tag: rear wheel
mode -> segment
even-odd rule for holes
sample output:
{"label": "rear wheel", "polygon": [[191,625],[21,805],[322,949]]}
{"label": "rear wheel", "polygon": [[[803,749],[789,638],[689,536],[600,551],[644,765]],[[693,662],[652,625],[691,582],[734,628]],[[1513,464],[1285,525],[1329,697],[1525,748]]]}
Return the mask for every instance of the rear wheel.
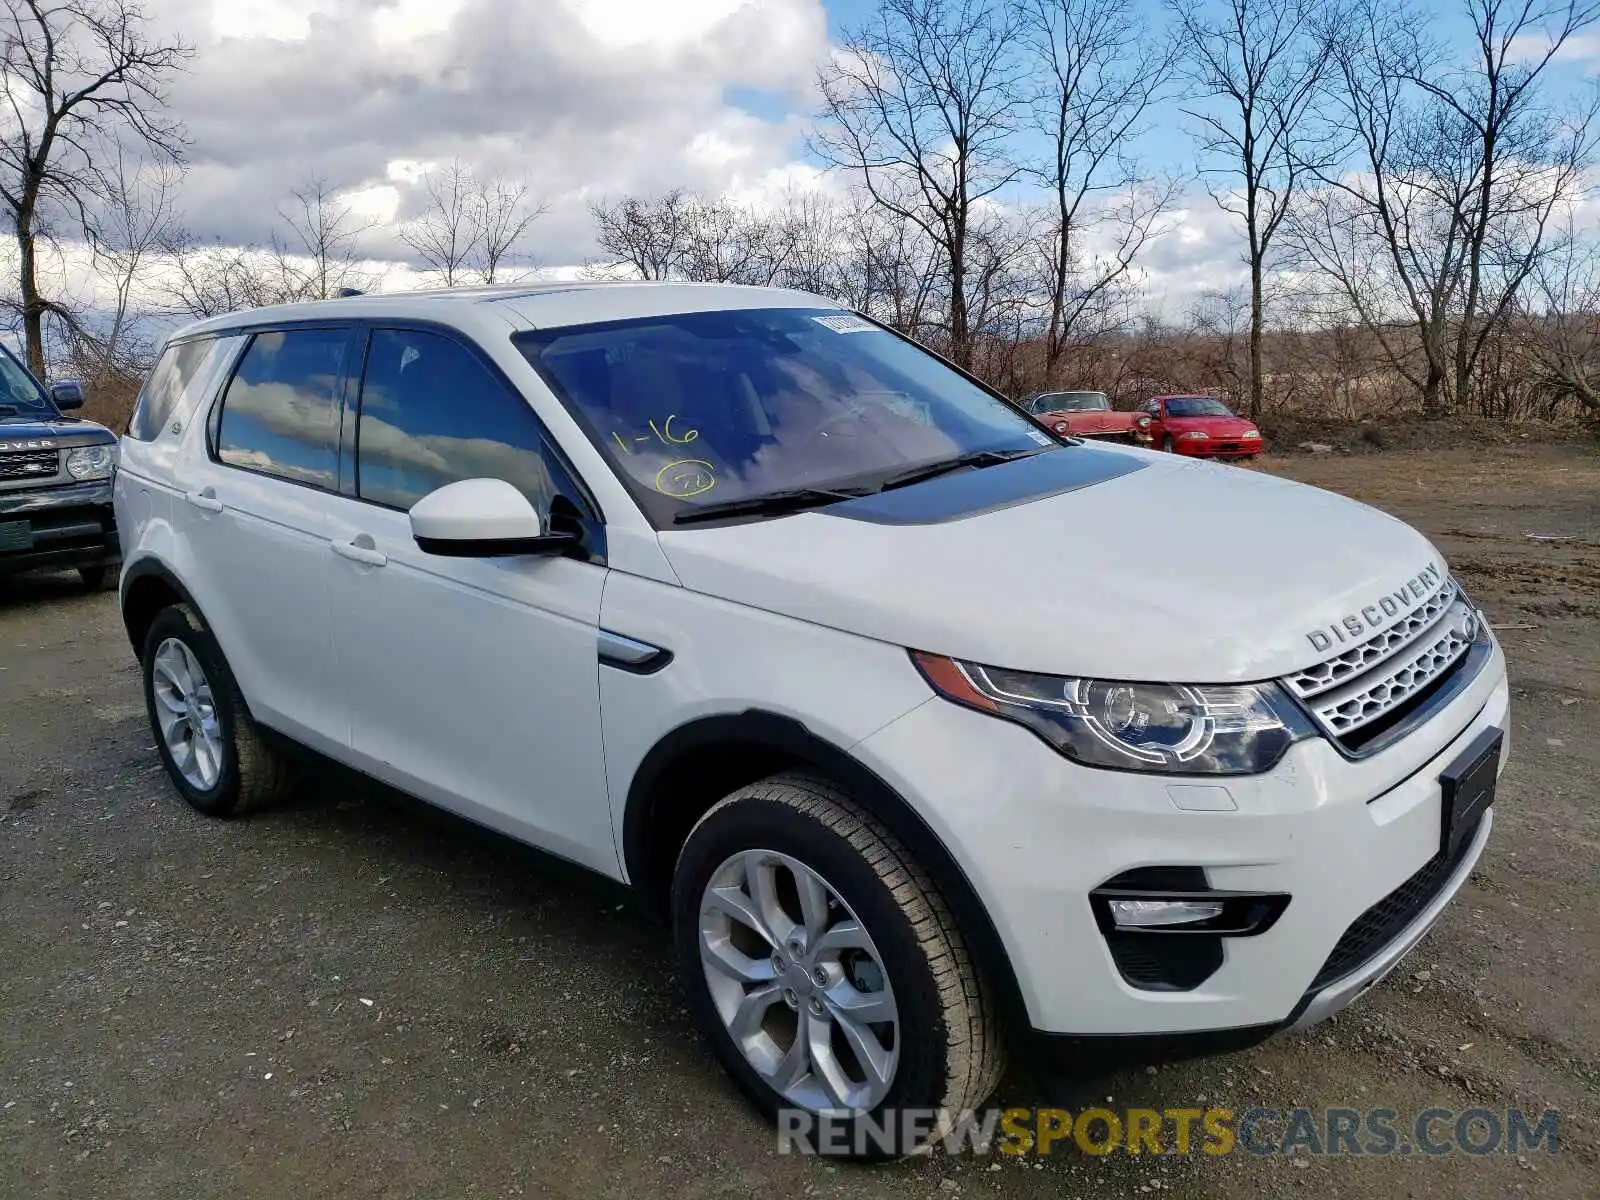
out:
{"label": "rear wheel", "polygon": [[237,815],[281,800],[293,784],[289,763],[266,739],[252,718],[217,642],[192,609],[186,605],[174,605],[159,612],[146,634],[142,664],[147,710],[158,751],[176,788],[193,807],[209,816]]}
{"label": "rear wheel", "polygon": [[888,831],[844,794],[816,777],[785,773],[740,790],[713,807],[689,835],[675,870],[672,905],[680,971],[696,1019],[731,1076],[769,1118],[794,1110],[784,1128],[820,1137],[816,1120],[824,1115],[852,1155],[871,1158],[903,1156],[938,1131],[934,1119],[913,1127],[908,1110],[948,1113],[952,1119],[986,1099],[997,1083],[1004,1061],[986,989],[934,884]]}

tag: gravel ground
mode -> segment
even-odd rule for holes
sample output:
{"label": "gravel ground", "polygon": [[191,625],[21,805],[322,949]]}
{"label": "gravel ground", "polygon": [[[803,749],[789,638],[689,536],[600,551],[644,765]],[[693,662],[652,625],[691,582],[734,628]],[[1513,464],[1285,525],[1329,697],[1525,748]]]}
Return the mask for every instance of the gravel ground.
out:
{"label": "gravel ground", "polygon": [[[1335,1022],[1233,1057],[1133,1071],[1093,1085],[1116,1106],[1351,1106],[1561,1109],[1559,1154],[1384,1158],[1088,1157],[1070,1149],[1027,1161],[935,1155],[876,1169],[776,1155],[774,1137],[731,1089],[686,1022],[662,938],[613,890],[330,768],[289,808],[237,823],[204,820],[179,802],[157,765],[113,595],[83,595],[68,576],[0,581],[0,1107],[0,1196],[802,1196],[1433,1196],[1592,1196],[1600,1159],[1600,903],[1600,828],[1595,801],[1600,751],[1600,473],[1592,448],[1558,444],[1269,460],[1263,465],[1385,506],[1433,535],[1501,631],[1515,683],[1513,759],[1500,788],[1495,839],[1465,892],[1403,968]],[[1084,1089],[1012,1077],[1002,1101],[1082,1103]]]}

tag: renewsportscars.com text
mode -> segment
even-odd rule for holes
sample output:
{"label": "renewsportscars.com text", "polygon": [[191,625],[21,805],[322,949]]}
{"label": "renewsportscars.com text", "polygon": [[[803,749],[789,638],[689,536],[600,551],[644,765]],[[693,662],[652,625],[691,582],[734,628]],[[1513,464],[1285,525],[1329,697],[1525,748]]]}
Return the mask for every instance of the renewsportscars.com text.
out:
{"label": "renewsportscars.com text", "polygon": [[778,1118],[778,1153],[838,1156],[883,1152],[931,1140],[951,1154],[1046,1155],[1057,1151],[1087,1154],[1278,1155],[1301,1153],[1317,1156],[1422,1156],[1558,1153],[1560,1112],[1552,1110],[1428,1108],[1409,1116],[1390,1108],[1249,1108],[1237,1111],[1219,1107],[1110,1109],[1093,1107],[1075,1111],[1057,1108],[994,1108],[956,1113],[931,1109],[899,1109],[861,1120],[784,1108]]}

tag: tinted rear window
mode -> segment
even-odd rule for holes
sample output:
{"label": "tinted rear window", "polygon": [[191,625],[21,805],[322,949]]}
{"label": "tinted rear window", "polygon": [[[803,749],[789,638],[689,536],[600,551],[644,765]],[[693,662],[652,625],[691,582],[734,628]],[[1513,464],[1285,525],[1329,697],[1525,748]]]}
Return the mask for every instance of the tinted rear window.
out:
{"label": "tinted rear window", "polygon": [[216,442],[218,459],[232,466],[332,490],[336,486],[339,430],[339,400],[349,334],[340,328],[264,332],[255,336],[224,396]]}
{"label": "tinted rear window", "polygon": [[163,352],[141,391],[126,432],[129,437],[142,441],[154,441],[172,421],[185,419],[198,401],[212,393],[242,339],[235,336],[224,338],[200,338],[168,346]]}

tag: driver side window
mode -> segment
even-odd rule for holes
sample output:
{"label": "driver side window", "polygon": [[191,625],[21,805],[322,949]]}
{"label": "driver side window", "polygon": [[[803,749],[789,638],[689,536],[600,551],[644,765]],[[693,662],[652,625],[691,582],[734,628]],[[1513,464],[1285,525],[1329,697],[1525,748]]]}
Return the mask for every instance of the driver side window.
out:
{"label": "driver side window", "polygon": [[503,479],[519,488],[540,512],[548,512],[557,491],[548,463],[548,450],[541,428],[525,401],[497,378],[471,351],[452,338],[416,329],[379,329],[372,333],[361,390],[356,453],[357,493],[361,499],[405,511],[421,497],[452,482],[482,477]]}

